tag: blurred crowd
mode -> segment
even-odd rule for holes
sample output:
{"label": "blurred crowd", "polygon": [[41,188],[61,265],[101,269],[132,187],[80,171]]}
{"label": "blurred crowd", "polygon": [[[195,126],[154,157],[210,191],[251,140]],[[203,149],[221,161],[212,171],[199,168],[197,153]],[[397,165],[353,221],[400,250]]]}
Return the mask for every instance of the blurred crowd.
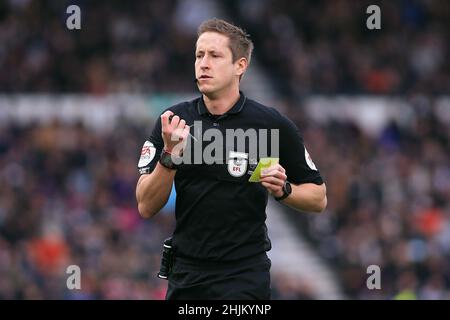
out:
{"label": "blurred crowd", "polygon": [[[159,267],[159,258],[163,239],[171,234],[173,225],[173,214],[161,214],[150,222],[140,218],[137,210],[134,192],[137,179],[136,161],[144,131],[129,124],[117,127],[113,132],[106,133],[92,132],[80,124],[67,125],[54,120],[52,124],[19,126],[11,124],[0,128],[0,298],[27,299],[160,299],[164,297],[166,282],[155,277]],[[81,270],[81,290],[67,290],[66,281],[71,274],[66,274],[68,265],[78,265]]]}
{"label": "blurred crowd", "polygon": [[[125,92],[188,91],[193,90],[194,34],[183,29],[176,20],[176,1],[130,1],[126,2],[118,0],[105,1],[97,0],[82,1],[22,0],[0,1],[0,41],[2,45],[0,51],[0,92],[81,92],[95,94],[102,94],[108,92]],[[81,30],[69,30],[66,26],[66,19],[70,16],[66,12],[67,7],[73,4],[79,5],[81,12]]]}
{"label": "blurred crowd", "polygon": [[[365,299],[450,299],[450,110],[440,109],[448,115],[444,117],[437,110],[434,98],[415,96],[407,100],[413,111],[402,124],[393,121],[387,124],[379,134],[373,136],[352,121],[332,121],[323,127],[312,123],[296,108],[290,109],[290,113],[304,133],[310,153],[326,180],[328,192],[328,209],[323,215],[300,215],[290,212],[288,215],[316,245],[317,251],[335,271],[338,279],[350,298]],[[367,273],[367,268],[371,265],[379,266],[381,273],[381,290],[368,290],[366,281],[373,272]]]}
{"label": "blurred crowd", "polygon": [[[255,51],[263,65],[270,74],[279,91],[296,97],[312,93],[332,94],[336,93],[357,94],[363,93],[374,94],[386,94],[409,93],[418,91],[429,94],[450,92],[450,49],[447,42],[450,37],[450,2],[443,0],[413,1],[360,1],[344,0],[332,1],[246,0],[231,0],[225,2],[228,8],[228,13],[240,22],[253,37],[256,44]],[[365,11],[371,4],[378,4],[381,11],[381,30],[369,30],[366,26],[366,19],[370,16]]]}
{"label": "blurred crowd", "polygon": [[[337,1],[273,0],[228,0],[220,3],[234,22],[240,24],[251,34],[256,46],[255,53],[264,68],[269,72],[274,86],[284,94],[296,97],[311,93],[386,94],[421,92],[429,94],[450,92],[450,50],[447,42],[450,37],[450,4],[444,0],[387,1],[378,3],[381,10],[381,30],[370,30],[366,28],[367,8],[373,1],[361,1],[341,0]],[[163,1],[66,1],[11,0],[0,2],[0,71],[0,92],[82,92],[100,94],[109,92],[190,91],[195,87],[192,81],[196,24],[208,2],[175,0]],[[65,25],[68,15],[64,12],[69,4],[78,4],[82,10],[81,30],[68,30]]]}

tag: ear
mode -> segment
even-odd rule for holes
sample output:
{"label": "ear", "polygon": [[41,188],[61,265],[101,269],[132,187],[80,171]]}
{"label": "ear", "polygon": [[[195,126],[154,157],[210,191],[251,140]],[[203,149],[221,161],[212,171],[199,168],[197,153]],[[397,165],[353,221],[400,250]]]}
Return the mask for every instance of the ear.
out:
{"label": "ear", "polygon": [[236,75],[240,77],[240,79],[245,72],[248,66],[248,62],[246,58],[242,57],[235,62],[235,69]]}

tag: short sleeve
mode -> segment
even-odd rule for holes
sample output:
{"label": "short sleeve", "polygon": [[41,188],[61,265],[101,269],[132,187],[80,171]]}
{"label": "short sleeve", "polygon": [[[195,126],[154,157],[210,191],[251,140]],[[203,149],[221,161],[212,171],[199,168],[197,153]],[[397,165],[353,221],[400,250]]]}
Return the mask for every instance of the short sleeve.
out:
{"label": "short sleeve", "polygon": [[162,137],[161,130],[161,119],[159,116],[156,122],[151,135],[149,139],[144,142],[140,155],[138,163],[138,169],[140,174],[148,174],[152,172],[156,166],[157,162],[159,161],[160,157],[164,144]]}
{"label": "short sleeve", "polygon": [[319,185],[323,184],[323,180],[319,171],[313,161],[304,144],[303,138],[297,126],[289,119],[281,115],[282,118],[280,128],[280,164],[285,168],[288,181],[289,181],[295,184],[312,183]]}

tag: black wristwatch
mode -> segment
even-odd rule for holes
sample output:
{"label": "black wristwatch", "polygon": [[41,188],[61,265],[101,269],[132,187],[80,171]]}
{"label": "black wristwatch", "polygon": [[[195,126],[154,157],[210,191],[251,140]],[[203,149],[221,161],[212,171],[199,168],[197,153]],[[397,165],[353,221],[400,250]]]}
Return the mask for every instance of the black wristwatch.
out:
{"label": "black wristwatch", "polygon": [[172,154],[169,152],[165,150],[164,149],[161,153],[160,160],[158,161],[162,164],[161,165],[169,169],[173,170],[177,169],[178,166],[172,162]]}
{"label": "black wristwatch", "polygon": [[283,195],[280,197],[275,197],[275,200],[280,201],[288,197],[292,192],[292,187],[289,181],[286,180],[282,188],[283,192]]}

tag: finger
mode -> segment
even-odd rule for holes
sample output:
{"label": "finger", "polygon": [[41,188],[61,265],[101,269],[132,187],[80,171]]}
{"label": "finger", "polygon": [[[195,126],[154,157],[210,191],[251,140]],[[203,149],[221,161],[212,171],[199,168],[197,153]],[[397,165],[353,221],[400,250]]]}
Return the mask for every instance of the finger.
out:
{"label": "finger", "polygon": [[261,183],[264,187],[268,189],[272,188],[272,187],[269,183],[265,182],[262,181]]}
{"label": "finger", "polygon": [[266,169],[264,170],[262,170],[261,173],[262,176],[269,176],[274,175],[278,172],[280,172],[276,169],[271,169],[273,170]]}
{"label": "finger", "polygon": [[178,128],[176,128],[176,129],[172,131],[171,137],[171,141],[175,141],[177,142],[182,140],[183,131],[185,130]]}
{"label": "finger", "polygon": [[169,124],[169,117],[174,114],[173,113],[173,112],[169,110],[165,112],[161,115],[162,128],[166,128]]}
{"label": "finger", "polygon": [[186,125],[183,130],[182,136],[183,140],[184,138],[185,140],[190,133],[190,126]]}
{"label": "finger", "polygon": [[172,128],[172,129],[176,129],[178,126],[180,119],[180,117],[176,115],[174,116],[173,117],[170,123],[170,124]]}
{"label": "finger", "polygon": [[287,179],[287,177],[284,173],[278,172],[277,172],[273,175],[271,176],[273,177],[280,180],[284,183]]}
{"label": "finger", "polygon": [[283,173],[287,172],[285,170],[280,164],[276,164],[274,167],[274,171],[275,170],[279,171]]}
{"label": "finger", "polygon": [[280,179],[273,177],[264,177],[263,179],[262,177],[260,181],[264,182],[269,183],[276,186],[282,187],[284,183],[284,181]]}
{"label": "finger", "polygon": [[179,140],[184,140],[190,133],[190,126],[186,125],[184,120],[181,120],[179,126],[173,131],[176,136]]}
{"label": "finger", "polygon": [[288,178],[287,177],[283,172],[276,170],[263,174],[261,174],[261,177],[271,177],[269,176],[275,177],[284,181]]}
{"label": "finger", "polygon": [[261,171],[266,174],[269,172],[276,171],[281,171],[279,172],[283,171],[280,169],[282,169],[281,165],[277,164],[273,165]]}
{"label": "finger", "polygon": [[271,193],[275,193],[279,190],[278,189],[269,183],[265,182],[260,183]]}
{"label": "finger", "polygon": [[183,119],[182,118],[179,122],[177,127],[182,130],[184,130],[185,124],[186,126],[186,121]]}
{"label": "finger", "polygon": [[266,168],[261,171],[265,173],[267,172],[274,171],[272,170],[276,169],[276,165],[272,165],[272,166]]}

